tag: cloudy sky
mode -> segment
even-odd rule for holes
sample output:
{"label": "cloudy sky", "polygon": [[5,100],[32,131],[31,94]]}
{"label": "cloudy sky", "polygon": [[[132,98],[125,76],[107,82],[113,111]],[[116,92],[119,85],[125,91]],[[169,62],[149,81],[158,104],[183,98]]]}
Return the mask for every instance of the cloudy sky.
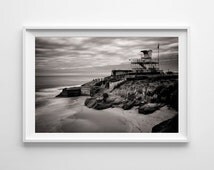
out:
{"label": "cloudy sky", "polygon": [[172,70],[177,71],[178,65],[178,37],[36,37],[36,75],[61,75],[84,74],[108,74],[113,69],[130,69],[129,59],[138,57],[140,50],[145,49],[153,49],[153,57],[156,58],[157,56],[157,48],[158,42],[160,45],[160,63],[161,67],[165,70],[169,69]]}

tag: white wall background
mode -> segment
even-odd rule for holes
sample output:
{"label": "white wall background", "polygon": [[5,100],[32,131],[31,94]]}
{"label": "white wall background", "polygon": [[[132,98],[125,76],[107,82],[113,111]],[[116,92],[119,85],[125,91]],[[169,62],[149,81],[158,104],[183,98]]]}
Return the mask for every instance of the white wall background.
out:
{"label": "white wall background", "polygon": [[[1,89],[0,98],[0,169],[3,170],[56,170],[66,169],[75,170],[101,170],[119,169],[126,170],[140,170],[145,169],[181,170],[185,169],[190,170],[213,169],[214,163],[213,159],[214,143],[213,123],[214,115],[213,111],[214,87],[213,71],[214,65],[214,1],[210,0],[137,0],[46,0],[0,0],[0,85]],[[116,25],[189,25],[191,28],[191,43],[189,48],[191,53],[189,61],[189,81],[190,85],[189,92],[190,136],[190,143],[186,144],[23,144],[22,139],[22,36],[21,32],[23,25],[84,25],[88,26],[99,25],[110,25]]]}

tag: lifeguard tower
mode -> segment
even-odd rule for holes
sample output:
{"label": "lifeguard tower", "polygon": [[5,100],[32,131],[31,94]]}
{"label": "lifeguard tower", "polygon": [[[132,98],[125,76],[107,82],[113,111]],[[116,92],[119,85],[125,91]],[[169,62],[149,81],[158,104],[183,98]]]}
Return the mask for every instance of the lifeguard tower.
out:
{"label": "lifeguard tower", "polygon": [[148,49],[149,50],[144,50],[140,51],[140,58],[131,59],[131,64],[133,73],[138,74],[151,74],[160,73],[159,64],[159,44],[158,46],[158,56],[155,60],[152,56],[152,50]]}

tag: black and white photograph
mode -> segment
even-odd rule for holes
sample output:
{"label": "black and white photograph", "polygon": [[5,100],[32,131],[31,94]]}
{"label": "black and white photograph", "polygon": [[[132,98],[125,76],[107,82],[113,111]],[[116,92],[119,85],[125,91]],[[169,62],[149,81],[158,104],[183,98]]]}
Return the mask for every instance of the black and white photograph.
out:
{"label": "black and white photograph", "polygon": [[100,37],[74,36],[72,37],[35,37],[35,132],[38,133],[179,133],[179,93],[178,89],[179,75],[178,63],[179,59],[179,48],[178,37]]}

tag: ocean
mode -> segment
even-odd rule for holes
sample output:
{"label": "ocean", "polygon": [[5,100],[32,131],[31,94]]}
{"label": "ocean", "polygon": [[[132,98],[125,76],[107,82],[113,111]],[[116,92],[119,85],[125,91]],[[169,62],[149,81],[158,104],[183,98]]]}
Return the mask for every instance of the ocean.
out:
{"label": "ocean", "polygon": [[36,92],[40,91],[42,89],[52,88],[61,87],[68,87],[72,86],[81,85],[92,80],[97,78],[101,78],[100,75],[59,75],[55,76],[36,76]]}
{"label": "ocean", "polygon": [[[61,91],[62,89],[66,87],[79,86],[92,80],[97,78],[101,78],[100,75],[69,75],[64,76],[60,75],[61,76],[36,76],[36,95],[35,97],[36,101],[35,105],[36,109],[36,114],[46,113],[54,111],[52,109],[54,108],[56,109],[61,106],[63,102],[67,104],[67,100],[71,101],[73,99],[57,98],[54,96],[58,95]],[[49,106],[52,106],[50,110]]]}

